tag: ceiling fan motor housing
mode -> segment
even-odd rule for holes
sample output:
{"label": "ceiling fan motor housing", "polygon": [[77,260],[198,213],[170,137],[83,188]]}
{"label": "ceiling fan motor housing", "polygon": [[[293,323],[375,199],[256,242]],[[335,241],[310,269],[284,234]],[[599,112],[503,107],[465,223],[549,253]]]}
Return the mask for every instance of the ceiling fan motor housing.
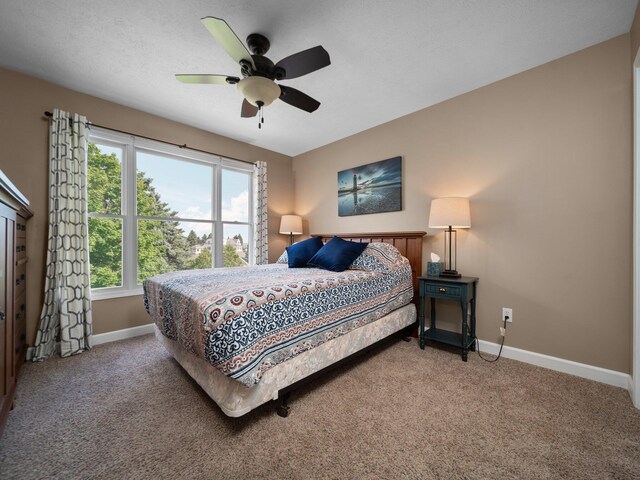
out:
{"label": "ceiling fan motor housing", "polygon": [[286,72],[282,67],[276,66],[274,64],[269,58],[259,55],[252,55],[253,63],[255,67],[249,62],[243,59],[240,63],[242,76],[246,78],[255,75],[262,76],[274,80],[281,80],[286,76]]}

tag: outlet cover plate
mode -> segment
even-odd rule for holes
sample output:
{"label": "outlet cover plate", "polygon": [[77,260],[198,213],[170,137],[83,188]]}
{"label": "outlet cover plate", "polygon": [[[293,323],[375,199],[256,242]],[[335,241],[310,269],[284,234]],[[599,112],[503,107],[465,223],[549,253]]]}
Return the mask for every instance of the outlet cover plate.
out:
{"label": "outlet cover plate", "polygon": [[508,317],[507,322],[510,323],[513,321],[513,312],[512,308],[504,307],[502,309],[502,314],[501,321],[504,321],[504,317]]}

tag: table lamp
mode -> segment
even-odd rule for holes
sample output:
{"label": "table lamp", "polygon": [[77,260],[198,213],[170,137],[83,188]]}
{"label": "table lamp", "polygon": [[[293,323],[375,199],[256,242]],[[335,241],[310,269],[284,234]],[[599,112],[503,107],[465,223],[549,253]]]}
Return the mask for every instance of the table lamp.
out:
{"label": "table lamp", "polygon": [[457,271],[457,236],[455,228],[470,228],[470,210],[468,198],[452,197],[433,199],[430,206],[429,228],[445,228],[445,270],[439,275],[442,277],[448,277],[457,278],[462,276]]}
{"label": "table lamp", "polygon": [[279,232],[281,234],[288,234],[290,238],[289,241],[291,246],[293,243],[293,235],[299,235],[303,233],[302,222],[302,217],[295,215],[282,215],[281,222]]}

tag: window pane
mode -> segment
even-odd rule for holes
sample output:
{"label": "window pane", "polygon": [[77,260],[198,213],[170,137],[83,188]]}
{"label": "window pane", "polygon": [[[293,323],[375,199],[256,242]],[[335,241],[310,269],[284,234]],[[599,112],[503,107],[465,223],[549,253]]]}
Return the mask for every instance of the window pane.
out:
{"label": "window pane", "polygon": [[122,220],[118,219],[104,218],[89,218],[89,245],[91,288],[117,287],[122,285]]}
{"label": "window pane", "polygon": [[212,268],[212,223],[184,223],[172,221],[148,220],[138,220],[138,284],[148,278],[163,273],[179,270],[206,268]]}
{"label": "window pane", "polygon": [[222,169],[222,221],[228,221],[249,222],[249,196],[250,174],[246,173]]}
{"label": "window pane", "polygon": [[136,150],[137,178],[137,216],[174,217],[212,220],[212,166],[198,164],[166,157],[142,150]]}
{"label": "window pane", "polygon": [[247,266],[249,261],[249,250],[248,246],[249,236],[249,229],[248,225],[242,225],[224,224],[223,229],[223,266],[227,267],[234,266]]}
{"label": "window pane", "polygon": [[121,204],[122,164],[123,148],[95,143],[89,143],[87,160],[88,202],[88,212],[121,215]]}
{"label": "window pane", "polygon": [[213,261],[215,257],[215,250],[212,231],[214,226],[210,223],[192,222],[180,222],[180,226],[186,236],[189,250],[189,259],[187,263],[189,269],[195,269],[212,268],[214,264]]}

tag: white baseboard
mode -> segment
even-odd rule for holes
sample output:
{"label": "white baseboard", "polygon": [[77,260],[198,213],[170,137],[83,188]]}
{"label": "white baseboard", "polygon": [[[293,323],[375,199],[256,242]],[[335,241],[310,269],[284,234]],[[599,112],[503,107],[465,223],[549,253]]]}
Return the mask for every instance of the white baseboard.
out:
{"label": "white baseboard", "polygon": [[105,333],[94,335],[92,337],[92,344],[93,346],[116,341],[134,337],[154,332],[154,323],[150,324],[128,328]]}
{"label": "white baseboard", "polygon": [[[560,358],[507,346],[505,345],[502,351],[502,356],[538,366],[596,381],[610,385],[627,389],[631,395],[633,382],[629,374],[580,363]],[[494,355],[497,355],[501,345],[481,340],[479,341],[481,351]]]}
{"label": "white baseboard", "polygon": [[[101,334],[92,335],[92,346],[98,345],[134,337],[155,332],[154,331],[154,324],[149,324],[145,325],[113,331]],[[29,361],[33,358],[34,347],[28,347],[26,355],[26,360]],[[56,342],[56,353],[60,353],[60,346],[59,342]]]}
{"label": "white baseboard", "polygon": [[640,409],[640,399],[636,394],[635,382],[637,377],[635,378],[629,374],[628,389],[633,403],[636,408]]}

